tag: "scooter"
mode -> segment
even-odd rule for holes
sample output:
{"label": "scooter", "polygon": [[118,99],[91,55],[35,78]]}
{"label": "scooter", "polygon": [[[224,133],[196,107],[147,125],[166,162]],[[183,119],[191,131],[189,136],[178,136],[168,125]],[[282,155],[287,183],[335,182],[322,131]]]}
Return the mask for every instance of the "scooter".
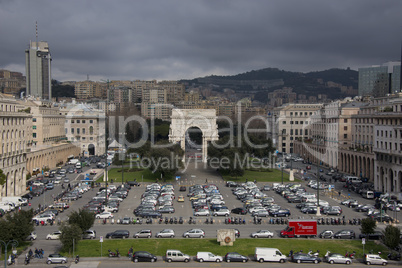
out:
{"label": "scooter", "polygon": [[108,251],[109,257],[120,257],[120,253],[119,252],[117,248],[116,251],[117,252],[114,252],[109,249]]}
{"label": "scooter", "polygon": [[313,253],[312,250],[309,250],[309,252],[307,254],[311,256],[318,257],[319,255],[319,250],[316,250],[318,251]]}
{"label": "scooter", "polygon": [[348,258],[354,259],[356,254],[356,253],[354,250],[352,253],[346,252],[345,257],[350,257]]}
{"label": "scooter", "polygon": [[77,255],[75,259],[75,263],[76,265],[79,261],[79,255]]}
{"label": "scooter", "polygon": [[29,256],[25,257],[25,259],[24,264],[27,265],[30,263],[30,257]]}
{"label": "scooter", "polygon": [[184,222],[182,217],[180,217],[179,220],[179,224],[183,224],[183,222]]}

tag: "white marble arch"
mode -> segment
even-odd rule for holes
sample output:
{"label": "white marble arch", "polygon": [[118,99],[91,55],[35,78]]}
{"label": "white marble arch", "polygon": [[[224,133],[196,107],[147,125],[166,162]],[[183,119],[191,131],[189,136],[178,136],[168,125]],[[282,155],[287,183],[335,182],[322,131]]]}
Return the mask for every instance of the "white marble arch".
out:
{"label": "white marble arch", "polygon": [[218,140],[218,130],[216,122],[217,117],[215,109],[172,109],[171,122],[169,134],[169,141],[175,143],[180,143],[182,149],[185,150],[185,135],[187,130],[192,127],[197,127],[201,130],[202,134],[202,161],[205,162],[207,161],[207,152],[208,142]]}

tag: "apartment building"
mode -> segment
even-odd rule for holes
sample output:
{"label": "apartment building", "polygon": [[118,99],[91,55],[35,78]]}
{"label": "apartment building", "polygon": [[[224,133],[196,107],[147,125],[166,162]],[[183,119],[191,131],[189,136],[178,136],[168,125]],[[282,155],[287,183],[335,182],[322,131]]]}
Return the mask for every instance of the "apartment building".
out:
{"label": "apartment building", "polygon": [[63,105],[60,111],[65,117],[64,129],[67,140],[79,148],[80,148],[80,154],[85,156],[94,155],[100,155],[105,153],[106,117],[104,111],[96,109],[86,104],[78,104],[74,102],[72,103]]}
{"label": "apartment building", "polygon": [[32,116],[29,110],[22,104],[14,99],[14,98],[0,93],[0,142],[1,146],[0,163],[0,168],[6,177],[6,182],[2,185],[0,185],[0,196],[17,196],[25,193],[26,177],[27,173],[26,162],[27,161],[26,154],[29,149],[32,142],[30,138],[32,135]]}
{"label": "apartment building", "polygon": [[301,139],[312,134],[307,132],[309,131],[308,125],[311,124],[311,120],[314,113],[315,113],[323,107],[323,104],[287,104],[276,108],[270,114],[268,119],[270,127],[269,135],[272,137],[273,144],[280,152],[289,153],[294,153],[294,140]]}

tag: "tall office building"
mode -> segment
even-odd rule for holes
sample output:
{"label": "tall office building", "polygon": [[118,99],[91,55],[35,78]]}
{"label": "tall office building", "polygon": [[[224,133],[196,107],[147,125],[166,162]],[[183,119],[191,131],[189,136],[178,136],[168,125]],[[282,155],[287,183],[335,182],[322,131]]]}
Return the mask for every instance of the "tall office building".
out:
{"label": "tall office building", "polygon": [[395,93],[400,91],[400,84],[401,76],[400,72],[401,68],[401,62],[387,62],[382,65],[378,65],[369,67],[359,68],[359,83],[358,94],[361,96],[365,96],[370,95],[376,97],[383,97],[388,94]]}
{"label": "tall office building", "polygon": [[47,42],[41,41],[39,42],[30,42],[30,47],[25,51],[26,59],[26,85],[27,93],[25,94],[32,96],[50,100],[51,98],[51,56]]}

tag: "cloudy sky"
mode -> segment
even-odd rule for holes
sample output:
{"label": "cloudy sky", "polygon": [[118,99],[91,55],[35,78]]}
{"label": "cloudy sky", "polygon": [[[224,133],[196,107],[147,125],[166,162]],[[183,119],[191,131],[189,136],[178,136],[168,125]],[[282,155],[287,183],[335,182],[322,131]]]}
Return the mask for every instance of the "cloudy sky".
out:
{"label": "cloudy sky", "polygon": [[166,80],[189,79],[213,74],[220,75],[230,75],[270,67],[303,72],[349,67],[353,69],[400,59],[402,34],[402,1],[398,0],[216,0],[146,0],[142,1],[104,0],[34,0],[0,0],[0,68],[18,71],[25,73],[25,52],[30,40],[35,41],[35,21],[38,23],[39,40],[48,41],[53,59],[52,64],[53,78],[60,81],[73,80],[85,80],[88,74],[91,80],[108,79],[149,79]]}

